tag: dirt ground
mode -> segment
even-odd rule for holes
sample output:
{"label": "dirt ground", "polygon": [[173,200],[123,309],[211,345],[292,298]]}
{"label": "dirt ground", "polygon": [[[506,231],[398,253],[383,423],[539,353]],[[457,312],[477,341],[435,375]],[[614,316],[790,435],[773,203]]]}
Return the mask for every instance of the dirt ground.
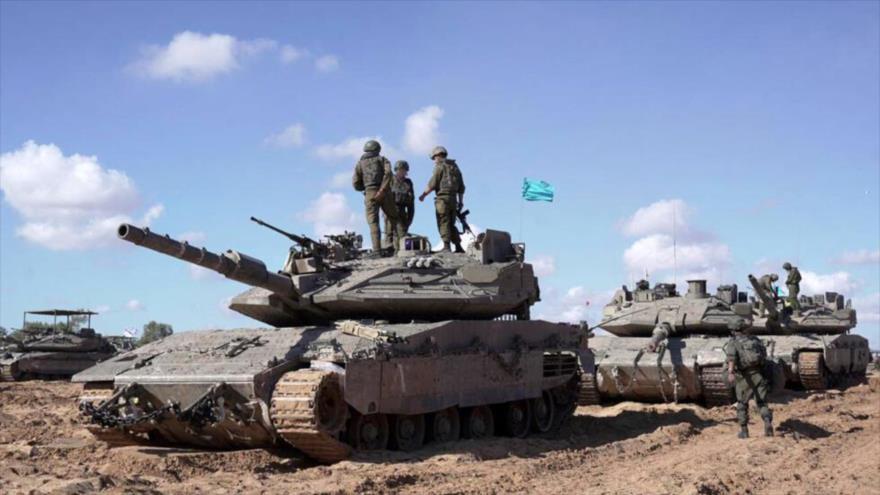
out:
{"label": "dirt ground", "polygon": [[109,449],[95,441],[77,422],[74,401],[80,387],[67,383],[33,382],[0,384],[0,492],[7,493],[399,493],[574,493],[721,494],[880,493],[880,377],[873,377],[870,385],[861,385],[842,392],[789,393],[774,404],[778,437],[764,439],[755,413],[751,440],[735,439],[737,430],[733,408],[706,409],[691,405],[651,405],[624,403],[608,407],[580,407],[572,421],[552,436],[518,440],[502,438],[485,441],[465,441],[428,448],[414,455],[392,452],[364,455],[330,466],[318,466],[291,453],[261,451],[210,452],[150,447],[128,447]]}

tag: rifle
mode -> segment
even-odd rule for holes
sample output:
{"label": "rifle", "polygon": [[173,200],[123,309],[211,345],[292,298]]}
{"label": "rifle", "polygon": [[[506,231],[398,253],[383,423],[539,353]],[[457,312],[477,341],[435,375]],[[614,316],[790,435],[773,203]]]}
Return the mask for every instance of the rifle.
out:
{"label": "rifle", "polygon": [[260,225],[276,232],[286,237],[296,244],[302,247],[303,250],[311,252],[315,254],[322,255],[327,251],[327,247],[320,242],[305,236],[301,236],[287,232],[252,216],[251,215],[250,220]]}
{"label": "rifle", "polygon": [[472,230],[467,221],[467,216],[471,213],[467,210],[462,211],[461,205],[459,205],[456,214],[457,219],[461,223],[462,227],[461,234],[468,233],[474,235]]}

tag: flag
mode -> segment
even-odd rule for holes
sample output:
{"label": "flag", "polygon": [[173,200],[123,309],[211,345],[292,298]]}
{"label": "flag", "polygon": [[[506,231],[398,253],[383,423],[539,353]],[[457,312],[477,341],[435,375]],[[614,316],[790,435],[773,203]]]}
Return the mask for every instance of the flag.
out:
{"label": "flag", "polygon": [[552,202],[554,197],[555,190],[553,186],[545,181],[533,180],[524,177],[522,196],[526,201],[543,201]]}

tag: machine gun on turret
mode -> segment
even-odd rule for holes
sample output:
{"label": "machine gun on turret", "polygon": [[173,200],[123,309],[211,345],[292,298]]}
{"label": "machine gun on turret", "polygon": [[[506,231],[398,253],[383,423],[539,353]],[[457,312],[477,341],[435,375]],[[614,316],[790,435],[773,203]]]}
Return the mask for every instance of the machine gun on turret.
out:
{"label": "machine gun on turret", "polygon": [[324,243],[317,241],[306,236],[302,236],[290,233],[252,216],[251,215],[250,220],[260,225],[278,233],[286,237],[300,247],[300,253],[302,257],[316,256],[321,257],[326,257],[329,253],[328,246]]}

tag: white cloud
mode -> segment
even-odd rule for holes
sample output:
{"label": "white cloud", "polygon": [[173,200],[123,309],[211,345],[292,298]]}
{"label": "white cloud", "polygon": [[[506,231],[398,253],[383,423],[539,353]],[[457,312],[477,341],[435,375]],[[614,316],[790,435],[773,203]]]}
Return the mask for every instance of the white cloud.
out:
{"label": "white cloud", "polygon": [[859,322],[870,323],[875,323],[880,322],[880,292],[875,292],[875,293],[852,298],[852,303],[857,312],[857,318]]}
{"label": "white cloud", "polygon": [[421,154],[428,154],[433,147],[438,145],[440,140],[439,129],[439,120],[444,116],[444,111],[438,106],[432,105],[420,109],[407,117],[405,123],[405,131],[403,139],[403,146],[409,151]]}
{"label": "white cloud", "polygon": [[310,203],[309,208],[299,215],[302,219],[313,223],[313,229],[316,236],[321,237],[327,234],[340,234],[347,230],[354,231],[357,220],[357,214],[348,206],[346,197],[342,193],[324,192],[320,197]]}
{"label": "white cloud", "polygon": [[338,56],[332,55],[324,55],[319,57],[315,61],[315,65],[316,69],[320,72],[330,72],[334,71],[338,69],[340,64]]}
{"label": "white cloud", "polygon": [[126,308],[130,311],[141,311],[145,309],[145,306],[139,300],[135,299],[131,299],[125,304]]}
{"label": "white cloud", "polygon": [[689,230],[688,219],[691,213],[689,206],[682,199],[673,199],[669,200],[661,200],[645,207],[640,208],[630,217],[622,223],[621,229],[626,236],[643,236],[653,234],[667,234],[672,235],[674,230],[677,235],[683,235]]}
{"label": "white cloud", "polygon": [[140,220],[133,220],[130,215],[137,208],[140,201],[134,182],[122,171],[102,168],[95,156],[74,155],[65,156],[60,148],[53,144],[43,145],[28,140],[20,149],[0,155],[0,185],[9,204],[21,214],[26,222],[16,230],[19,236],[53,250],[84,249],[106,245],[114,241],[116,229],[120,223],[131,222],[148,225],[162,214],[163,208],[161,204],[151,206]]}
{"label": "white cloud", "polygon": [[[800,285],[801,293],[805,295],[809,295],[820,294],[829,291],[845,294],[852,293],[859,285],[851,276],[848,272],[840,271],[829,274],[819,274],[809,271],[801,270],[802,280]],[[784,286],[785,274],[784,271],[780,276],[780,283]]]}
{"label": "white cloud", "polygon": [[341,189],[351,187],[352,176],[352,172],[348,171],[340,172],[333,175],[330,181],[330,187],[334,189]]}
{"label": "white cloud", "polygon": [[277,45],[275,41],[264,39],[241,41],[230,35],[214,33],[207,35],[197,32],[186,31],[176,34],[166,46],[150,45],[143,50],[142,57],[131,66],[134,71],[149,78],[182,82],[202,82],[238,69],[245,58],[252,57],[269,50],[275,49]]}
{"label": "white cloud", "polygon": [[301,123],[296,123],[287,127],[280,132],[269,136],[264,140],[264,144],[282,148],[297,148],[303,146],[306,142],[306,131],[305,126]]}
{"label": "white cloud", "polygon": [[540,277],[548,277],[554,274],[556,270],[555,259],[553,256],[547,255],[538,255],[528,261],[533,267],[536,276]]}
{"label": "white cloud", "polygon": [[658,201],[645,207],[640,208],[630,217],[621,223],[621,231],[628,236],[641,236],[624,251],[623,258],[630,279],[644,278],[646,271],[651,279],[658,281],[674,278],[681,280],[696,278],[706,279],[711,285],[721,282],[722,271],[731,263],[731,252],[727,245],[716,240],[709,234],[694,228],[689,222],[692,210],[682,199],[671,199]]}
{"label": "white cloud", "polygon": [[388,146],[383,141],[381,137],[374,136],[372,137],[351,137],[338,144],[323,144],[316,147],[314,153],[318,158],[328,161],[334,161],[342,159],[348,159],[357,160],[362,156],[364,144],[370,140],[374,140],[379,141],[382,147],[381,155],[388,156],[400,156],[399,151],[392,147]]}
{"label": "white cloud", "polygon": [[281,63],[288,64],[293,63],[301,59],[309,56],[308,50],[296,47],[289,45],[283,45],[280,50],[279,56]]}
{"label": "white cloud", "polygon": [[850,251],[846,251],[834,261],[841,264],[880,264],[880,249],[876,250],[860,249],[862,250]]}

